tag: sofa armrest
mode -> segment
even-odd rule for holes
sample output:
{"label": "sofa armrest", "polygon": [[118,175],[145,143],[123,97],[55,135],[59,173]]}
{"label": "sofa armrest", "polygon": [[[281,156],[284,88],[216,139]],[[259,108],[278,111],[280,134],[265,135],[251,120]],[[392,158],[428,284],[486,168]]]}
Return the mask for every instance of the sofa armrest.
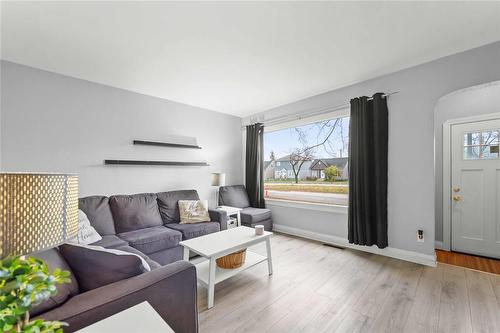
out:
{"label": "sofa armrest", "polygon": [[76,295],[59,307],[39,315],[46,320],[60,320],[68,323],[69,327],[65,328],[65,332],[73,332],[110,316],[142,302],[147,301],[175,332],[198,333],[197,286],[196,268],[186,261],[178,261],[143,274]]}
{"label": "sofa armrest", "polygon": [[211,221],[220,223],[220,229],[222,230],[226,230],[227,228],[227,218],[228,220],[227,214],[225,211],[217,209],[209,209],[209,214]]}

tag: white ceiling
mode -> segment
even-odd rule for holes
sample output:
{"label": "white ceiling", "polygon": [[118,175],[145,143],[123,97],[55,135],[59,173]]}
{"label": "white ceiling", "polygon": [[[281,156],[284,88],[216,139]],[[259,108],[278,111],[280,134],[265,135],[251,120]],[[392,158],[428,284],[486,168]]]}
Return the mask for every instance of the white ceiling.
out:
{"label": "white ceiling", "polygon": [[500,40],[500,2],[217,2],[40,2],[2,2],[1,54],[3,59],[91,81],[235,115],[244,116],[303,98],[485,44]]}

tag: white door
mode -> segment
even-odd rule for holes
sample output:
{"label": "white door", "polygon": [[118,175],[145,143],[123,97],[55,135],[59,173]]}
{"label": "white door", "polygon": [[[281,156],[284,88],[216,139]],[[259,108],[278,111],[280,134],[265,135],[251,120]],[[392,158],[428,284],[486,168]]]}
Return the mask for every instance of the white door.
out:
{"label": "white door", "polygon": [[453,125],[451,133],[452,137],[452,174],[450,196],[452,203],[452,250],[491,257],[500,258],[500,169],[499,146],[500,119]]}

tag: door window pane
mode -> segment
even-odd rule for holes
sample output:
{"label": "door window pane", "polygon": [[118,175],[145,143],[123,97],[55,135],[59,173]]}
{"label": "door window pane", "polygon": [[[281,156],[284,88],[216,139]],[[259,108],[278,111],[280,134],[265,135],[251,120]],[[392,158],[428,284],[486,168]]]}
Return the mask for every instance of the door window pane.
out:
{"label": "door window pane", "polygon": [[464,138],[464,144],[465,146],[478,145],[480,144],[481,133],[479,132],[471,132],[469,133],[465,133]]}
{"label": "door window pane", "polygon": [[464,147],[464,159],[479,159],[480,154],[479,151],[479,146],[466,146],[468,147]]}
{"label": "door window pane", "polygon": [[482,157],[486,159],[497,158],[498,158],[499,146],[497,145],[490,145],[486,146],[482,146]]}
{"label": "door window pane", "polygon": [[469,132],[464,134],[464,138],[463,159],[494,159],[499,158],[499,130],[487,130],[489,131],[475,132]]}
{"label": "door window pane", "polygon": [[493,144],[497,144],[498,146],[498,138],[499,132],[497,131],[485,131],[487,132],[482,132],[482,140],[483,138],[482,144],[489,145]]}

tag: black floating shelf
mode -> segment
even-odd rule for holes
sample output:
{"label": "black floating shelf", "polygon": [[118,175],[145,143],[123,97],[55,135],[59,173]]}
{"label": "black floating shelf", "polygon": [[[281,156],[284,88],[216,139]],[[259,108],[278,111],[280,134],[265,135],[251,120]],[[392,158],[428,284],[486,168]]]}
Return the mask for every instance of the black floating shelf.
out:
{"label": "black floating shelf", "polygon": [[202,149],[200,146],[195,145],[181,144],[173,143],[161,142],[149,141],[137,140],[133,140],[133,144],[136,145],[142,145],[161,146],[166,147],[183,148]]}
{"label": "black floating shelf", "polygon": [[205,162],[188,162],[166,161],[152,161],[130,160],[104,160],[104,164],[107,165],[145,165],[168,166],[209,166],[209,164]]}

